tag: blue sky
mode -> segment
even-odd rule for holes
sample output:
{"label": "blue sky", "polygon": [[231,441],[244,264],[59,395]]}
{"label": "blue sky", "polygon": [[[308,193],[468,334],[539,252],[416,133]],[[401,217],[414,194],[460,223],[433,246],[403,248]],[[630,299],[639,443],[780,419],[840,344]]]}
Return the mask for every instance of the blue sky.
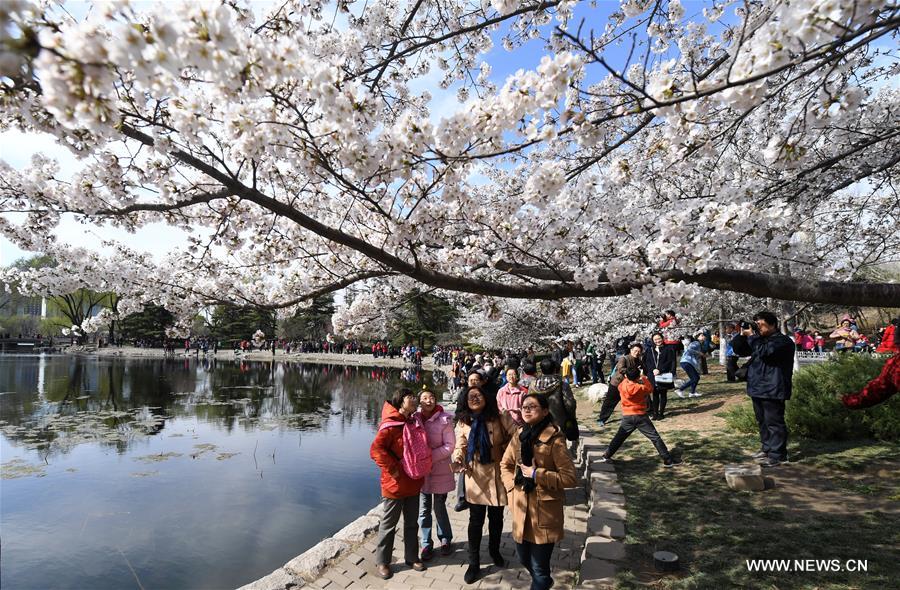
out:
{"label": "blue sky", "polygon": [[[138,250],[152,251],[159,255],[184,243],[186,236],[184,232],[159,224],[146,227],[134,234],[110,228],[94,228],[80,224],[72,218],[63,219],[57,234],[61,241],[82,245],[96,244],[105,239],[117,239]],[[8,131],[0,134],[0,157],[17,168],[27,166],[33,153],[43,152],[59,158],[62,168],[61,176],[69,176],[78,169],[79,163],[68,151],[55,145],[49,136]],[[534,39],[510,53],[502,47],[502,37],[508,28],[504,27],[494,34],[494,48],[480,59],[492,64],[491,80],[500,87],[507,77],[519,69],[534,69],[545,54],[543,39]],[[575,31],[580,21],[584,19],[583,31],[595,30],[602,31],[607,24],[609,15],[620,8],[617,0],[601,0],[594,9],[588,1],[577,4],[569,27],[570,31]],[[436,66],[431,73],[414,85],[419,90],[427,88],[432,94],[432,111],[436,118],[463,107],[455,100],[457,85],[442,91],[438,86],[442,73]],[[618,67],[624,67],[630,46],[630,38],[623,43],[607,48],[605,54],[608,61]],[[27,254],[0,236],[0,265],[6,265]],[[683,0],[687,19],[702,18],[702,9],[710,3],[697,0]],[[85,2],[66,2],[66,10],[76,18],[83,18],[88,12],[89,4]],[[260,16],[272,2],[261,1],[251,3]],[[147,1],[132,2],[137,10],[159,3]],[[543,28],[543,37],[549,36],[557,23],[553,21]],[[606,74],[597,67],[590,73],[599,77]],[[725,18],[735,18],[731,9]],[[635,31],[643,39],[643,29]],[[666,59],[666,56],[654,56],[653,59]],[[11,219],[20,220],[21,216],[12,215]],[[638,50],[635,55],[642,56],[643,52]]]}

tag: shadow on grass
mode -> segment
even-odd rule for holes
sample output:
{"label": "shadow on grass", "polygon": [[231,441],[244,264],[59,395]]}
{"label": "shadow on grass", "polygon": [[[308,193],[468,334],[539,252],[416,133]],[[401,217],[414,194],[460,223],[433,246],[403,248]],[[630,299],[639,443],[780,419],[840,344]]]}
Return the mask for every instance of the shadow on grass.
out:
{"label": "shadow on grass", "polygon": [[[639,438],[622,448],[630,457],[617,463],[618,477],[627,497],[627,533],[628,563],[616,579],[620,588],[646,587],[679,589],[758,588],[785,590],[790,588],[879,589],[894,587],[900,559],[900,513],[872,510],[838,513],[788,505],[772,506],[777,497],[769,492],[734,492],[726,487],[722,467],[727,463],[746,461],[748,450],[754,450],[759,440],[752,436],[726,433],[703,437],[694,432],[682,430],[666,433],[667,442],[678,449],[686,463],[671,471],[662,469],[651,445]],[[853,469],[862,467],[874,458],[898,460],[898,446],[861,441],[825,444],[814,441],[796,441],[791,445],[815,468]],[[842,566],[849,560],[867,560],[868,573],[841,571],[758,573],[748,572],[747,559],[837,559]],[[658,550],[671,550],[680,556],[682,572],[664,577],[652,570],[652,553]]]}
{"label": "shadow on grass", "polygon": [[690,404],[677,404],[673,409],[671,405],[667,406],[666,416],[671,417],[686,414],[704,413],[718,409],[725,405],[725,400],[718,400],[720,401],[701,402]]}

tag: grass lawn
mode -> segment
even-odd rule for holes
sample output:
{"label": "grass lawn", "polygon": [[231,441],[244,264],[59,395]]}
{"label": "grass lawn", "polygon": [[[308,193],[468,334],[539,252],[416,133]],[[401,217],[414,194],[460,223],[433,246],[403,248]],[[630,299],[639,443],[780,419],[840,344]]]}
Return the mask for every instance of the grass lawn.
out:
{"label": "grass lawn", "polygon": [[[615,457],[619,480],[626,494],[627,562],[617,575],[617,588],[703,589],[736,588],[781,589],[883,589],[900,587],[900,445],[870,441],[824,442],[793,438],[789,445],[790,463],[764,473],[774,478],[775,488],[761,492],[734,492],[727,487],[722,469],[727,463],[749,463],[749,454],[759,448],[758,436],[730,432],[721,416],[725,408],[744,402],[743,385],[725,383],[718,366],[710,366],[712,374],[701,381],[702,398],[669,400],[669,418],[656,424],[668,446],[685,461],[675,469],[664,469],[651,444],[635,431]],[[838,560],[842,567],[848,560],[867,560],[868,572],[830,571],[748,572],[747,559]],[[658,550],[673,551],[680,556],[681,572],[665,575],[654,572],[652,553]],[[613,421],[600,432],[601,441],[609,442],[618,424]],[[584,422],[596,427],[586,400],[580,413]]]}

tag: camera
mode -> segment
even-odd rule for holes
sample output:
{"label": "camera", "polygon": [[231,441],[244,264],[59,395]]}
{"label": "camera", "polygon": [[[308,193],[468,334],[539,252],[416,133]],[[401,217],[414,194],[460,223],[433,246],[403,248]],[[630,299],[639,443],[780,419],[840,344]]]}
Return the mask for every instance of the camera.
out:
{"label": "camera", "polygon": [[758,327],[755,322],[752,322],[748,320],[741,320],[739,323],[741,330],[751,329],[754,333],[758,332]]}

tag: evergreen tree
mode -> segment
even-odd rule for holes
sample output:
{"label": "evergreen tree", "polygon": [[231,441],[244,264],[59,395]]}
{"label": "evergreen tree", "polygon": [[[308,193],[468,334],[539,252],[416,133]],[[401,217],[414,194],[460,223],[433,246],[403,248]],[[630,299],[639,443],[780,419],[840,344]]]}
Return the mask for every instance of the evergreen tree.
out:
{"label": "evergreen tree", "polygon": [[142,340],[161,341],[166,339],[165,330],[174,323],[174,316],[163,307],[154,305],[147,305],[143,311],[131,314],[122,319],[119,324],[119,333],[124,338],[134,340]]}
{"label": "evergreen tree", "polygon": [[275,335],[276,323],[275,315],[273,311],[252,306],[218,305],[213,309],[211,324],[211,333],[217,340],[226,342],[238,340],[250,340],[257,330],[262,330],[268,339]]}
{"label": "evergreen tree", "polygon": [[309,307],[298,309],[294,316],[281,322],[278,333],[280,337],[290,340],[322,340],[332,331],[331,319],[335,311],[335,306],[333,293],[314,298]]}
{"label": "evergreen tree", "polygon": [[399,344],[414,343],[421,348],[433,345],[437,340],[438,334],[451,330],[454,326],[459,316],[458,310],[446,299],[435,295],[429,292],[413,289],[403,302],[394,312],[388,323],[389,337],[392,341]]}

